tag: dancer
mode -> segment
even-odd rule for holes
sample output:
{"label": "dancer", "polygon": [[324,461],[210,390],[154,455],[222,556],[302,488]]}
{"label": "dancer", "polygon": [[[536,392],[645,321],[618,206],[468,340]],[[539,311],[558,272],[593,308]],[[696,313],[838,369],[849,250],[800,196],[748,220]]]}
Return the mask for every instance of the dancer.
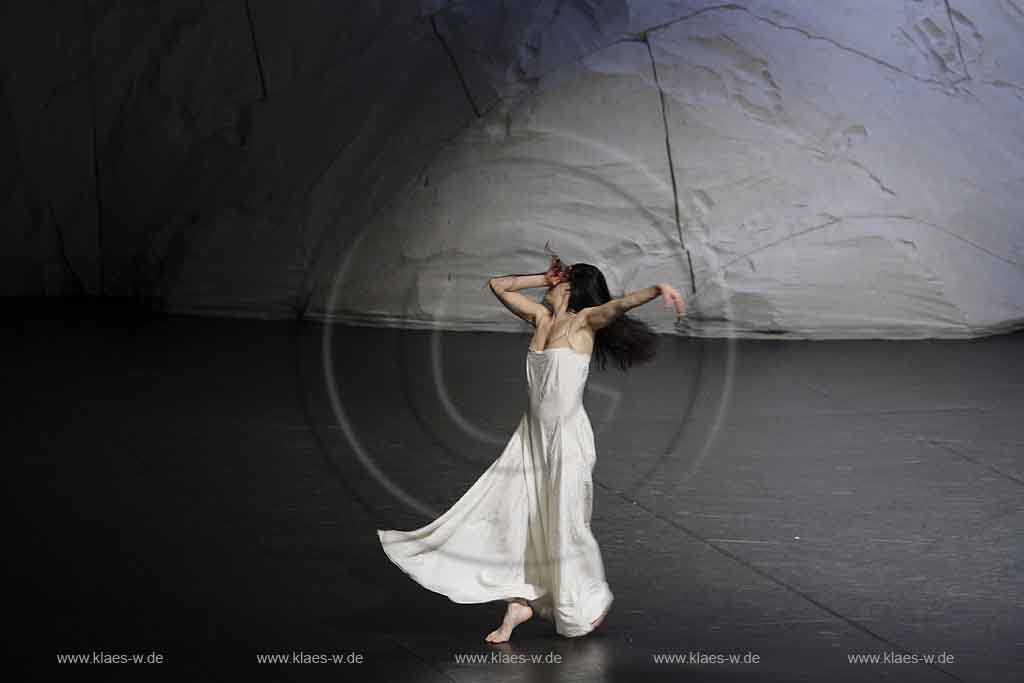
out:
{"label": "dancer", "polygon": [[[594,436],[582,399],[592,357],[603,371],[609,355],[622,370],[653,359],[657,337],[649,326],[626,313],[660,296],[682,316],[685,310],[683,297],[665,282],[612,299],[602,272],[593,265],[577,263],[567,268],[554,255],[546,273],[497,277],[488,281],[493,292],[506,307],[535,328],[525,358],[529,405],[503,452],[456,503],[432,523],[412,531],[378,530],[379,541],[390,560],[418,583],[459,603],[508,602],[502,624],[484,638],[490,643],[506,642],[515,627],[537,614],[554,624],[557,633],[567,637],[585,636],[600,625],[615,598],[606,581],[601,553],[590,528],[593,500],[592,471],[596,461]],[[518,292],[529,287],[547,287],[541,304]]]}

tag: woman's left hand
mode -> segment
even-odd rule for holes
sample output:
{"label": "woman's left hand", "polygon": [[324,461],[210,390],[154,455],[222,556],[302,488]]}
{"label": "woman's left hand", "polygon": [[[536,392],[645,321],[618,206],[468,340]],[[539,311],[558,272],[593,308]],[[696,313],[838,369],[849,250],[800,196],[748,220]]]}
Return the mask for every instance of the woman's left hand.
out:
{"label": "woman's left hand", "polygon": [[544,276],[548,286],[554,286],[566,280],[565,271],[559,257],[553,255],[548,269]]}

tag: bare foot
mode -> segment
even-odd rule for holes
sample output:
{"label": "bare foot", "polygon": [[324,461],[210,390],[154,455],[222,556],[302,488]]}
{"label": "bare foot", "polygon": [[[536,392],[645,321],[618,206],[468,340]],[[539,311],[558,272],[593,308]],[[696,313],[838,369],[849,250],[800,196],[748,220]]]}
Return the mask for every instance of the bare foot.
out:
{"label": "bare foot", "polygon": [[486,636],[485,641],[495,643],[507,642],[514,628],[529,619],[533,616],[533,609],[527,604],[518,602],[510,601],[501,625],[496,629]]}

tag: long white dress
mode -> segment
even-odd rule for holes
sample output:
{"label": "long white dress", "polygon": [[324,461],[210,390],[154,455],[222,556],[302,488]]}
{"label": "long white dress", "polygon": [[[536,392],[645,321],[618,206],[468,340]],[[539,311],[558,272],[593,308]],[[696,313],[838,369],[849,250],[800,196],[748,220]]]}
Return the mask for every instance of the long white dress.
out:
{"label": "long white dress", "polygon": [[591,623],[608,610],[614,598],[606,581],[601,552],[590,527],[593,499],[592,473],[596,458],[593,430],[582,401],[591,357],[570,347],[553,347],[543,351],[527,350],[526,367],[529,404],[516,429],[501,454],[455,504],[430,524],[412,531],[377,530],[382,547],[391,561],[418,583],[459,603],[479,603],[520,597],[529,600],[540,617],[554,622],[557,633],[569,637],[583,636],[594,629]]}

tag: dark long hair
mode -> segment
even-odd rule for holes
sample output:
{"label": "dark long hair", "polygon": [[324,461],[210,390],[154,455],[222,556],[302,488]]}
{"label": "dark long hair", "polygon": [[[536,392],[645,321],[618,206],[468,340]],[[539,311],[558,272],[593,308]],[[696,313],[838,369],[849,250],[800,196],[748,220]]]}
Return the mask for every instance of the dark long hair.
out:
{"label": "dark long hair", "polygon": [[[647,363],[654,358],[658,336],[649,325],[624,312],[611,324],[595,332],[594,354],[602,371],[609,355],[623,372],[635,364]],[[584,263],[575,263],[569,269],[570,295],[568,307],[577,312],[588,307],[598,306],[613,299],[603,274],[596,266]]]}

